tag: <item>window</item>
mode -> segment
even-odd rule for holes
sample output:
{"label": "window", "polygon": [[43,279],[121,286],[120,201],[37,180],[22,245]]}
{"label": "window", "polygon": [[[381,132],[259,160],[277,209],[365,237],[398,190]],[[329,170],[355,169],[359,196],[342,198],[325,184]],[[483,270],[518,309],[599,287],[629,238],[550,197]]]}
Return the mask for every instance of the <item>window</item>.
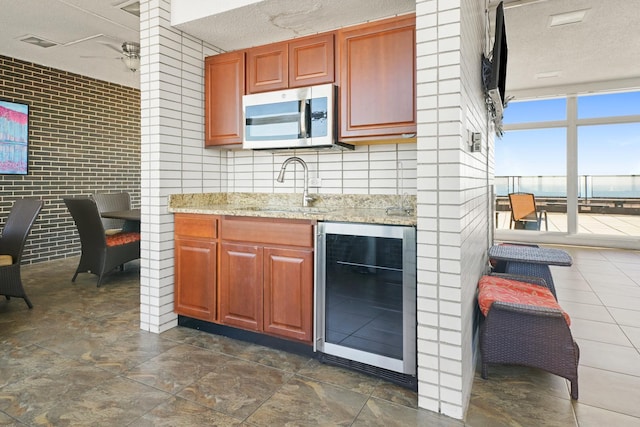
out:
{"label": "window", "polygon": [[559,197],[566,197],[566,128],[547,128],[518,131],[505,132],[504,136],[496,141],[495,161],[496,189],[496,196],[506,196],[511,192],[532,192],[538,197],[548,196]]}
{"label": "window", "polygon": [[[602,234],[637,240],[639,226],[633,226],[640,201],[640,92],[635,91],[516,102],[512,103],[505,109],[504,136],[495,143],[496,204],[499,215],[509,215],[509,205],[503,201],[509,192],[533,192],[536,196],[536,202],[549,212],[549,230],[584,235]],[[509,228],[508,216],[506,222],[498,220],[498,228]],[[597,241],[586,236],[584,243],[590,244]],[[576,171],[569,175],[565,171]]]}
{"label": "window", "polygon": [[624,93],[617,93],[596,95],[582,96],[578,97],[578,118],[581,119],[605,117],[623,116],[632,115],[640,115],[640,92],[628,92]]}
{"label": "window", "polygon": [[578,131],[578,171],[579,175],[640,175],[640,123],[619,124],[588,126],[579,126]]}
{"label": "window", "polygon": [[566,119],[566,98],[558,98],[554,99],[540,100],[520,102],[510,102],[504,112],[503,124],[529,123],[534,122],[557,121]]}

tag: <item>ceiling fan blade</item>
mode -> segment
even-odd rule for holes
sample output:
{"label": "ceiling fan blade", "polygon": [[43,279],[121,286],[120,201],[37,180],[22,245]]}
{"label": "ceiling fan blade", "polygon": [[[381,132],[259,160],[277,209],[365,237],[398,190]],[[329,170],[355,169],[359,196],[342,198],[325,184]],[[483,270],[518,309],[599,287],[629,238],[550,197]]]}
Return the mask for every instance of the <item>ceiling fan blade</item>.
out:
{"label": "ceiling fan blade", "polygon": [[99,43],[106,47],[115,51],[119,54],[122,55],[123,53],[121,48],[108,43]]}
{"label": "ceiling fan blade", "polygon": [[80,55],[79,57],[83,59],[109,59],[109,60],[113,59],[118,60],[122,60],[122,58],[121,56],[115,57],[110,57],[102,55]]}

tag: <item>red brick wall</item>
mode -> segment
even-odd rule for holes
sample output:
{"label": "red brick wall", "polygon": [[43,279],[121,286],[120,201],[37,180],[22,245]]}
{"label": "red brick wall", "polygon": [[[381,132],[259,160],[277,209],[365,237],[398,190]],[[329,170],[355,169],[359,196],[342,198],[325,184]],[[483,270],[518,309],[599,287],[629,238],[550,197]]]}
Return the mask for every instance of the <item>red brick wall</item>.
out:
{"label": "red brick wall", "polygon": [[29,131],[29,172],[26,176],[0,175],[0,224],[3,225],[14,200],[23,197],[36,197],[45,200],[45,205],[28,239],[23,262],[32,263],[78,255],[80,248],[75,226],[62,200],[66,196],[88,195],[93,192],[129,191],[132,197],[132,204],[138,208],[140,200],[140,90],[106,82],[18,60],[0,55],[0,99],[30,104]]}

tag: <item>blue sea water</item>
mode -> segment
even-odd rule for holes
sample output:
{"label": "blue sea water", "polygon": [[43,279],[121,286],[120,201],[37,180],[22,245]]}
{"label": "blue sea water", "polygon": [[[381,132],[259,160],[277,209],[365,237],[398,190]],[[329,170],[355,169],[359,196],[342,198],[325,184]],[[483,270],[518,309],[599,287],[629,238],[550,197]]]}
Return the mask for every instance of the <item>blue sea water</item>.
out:
{"label": "blue sea water", "polygon": [[[599,198],[640,198],[640,176],[636,175],[616,176],[609,175],[605,176],[589,176],[579,176],[579,192],[578,197]],[[525,192],[532,193],[539,197],[566,197],[566,177],[562,176],[497,176],[495,180],[496,196],[506,196],[512,192]]]}

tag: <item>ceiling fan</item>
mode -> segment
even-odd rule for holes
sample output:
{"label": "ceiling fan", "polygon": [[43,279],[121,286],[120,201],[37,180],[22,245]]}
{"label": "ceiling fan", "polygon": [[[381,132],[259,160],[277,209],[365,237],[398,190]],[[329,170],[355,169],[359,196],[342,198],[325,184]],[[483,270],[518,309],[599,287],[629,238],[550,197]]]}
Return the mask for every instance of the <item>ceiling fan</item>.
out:
{"label": "ceiling fan", "polygon": [[[140,43],[129,41],[122,42],[120,49],[111,43],[101,42],[97,42],[100,44],[119,53],[119,56],[112,59],[120,59],[131,72],[135,72],[139,69],[140,63]],[[96,58],[96,56],[82,56],[82,58]]]}
{"label": "ceiling fan", "polygon": [[122,47],[122,53],[124,56],[122,59],[128,69],[134,72],[139,68],[140,64],[140,44],[136,42],[124,42],[121,47]]}

